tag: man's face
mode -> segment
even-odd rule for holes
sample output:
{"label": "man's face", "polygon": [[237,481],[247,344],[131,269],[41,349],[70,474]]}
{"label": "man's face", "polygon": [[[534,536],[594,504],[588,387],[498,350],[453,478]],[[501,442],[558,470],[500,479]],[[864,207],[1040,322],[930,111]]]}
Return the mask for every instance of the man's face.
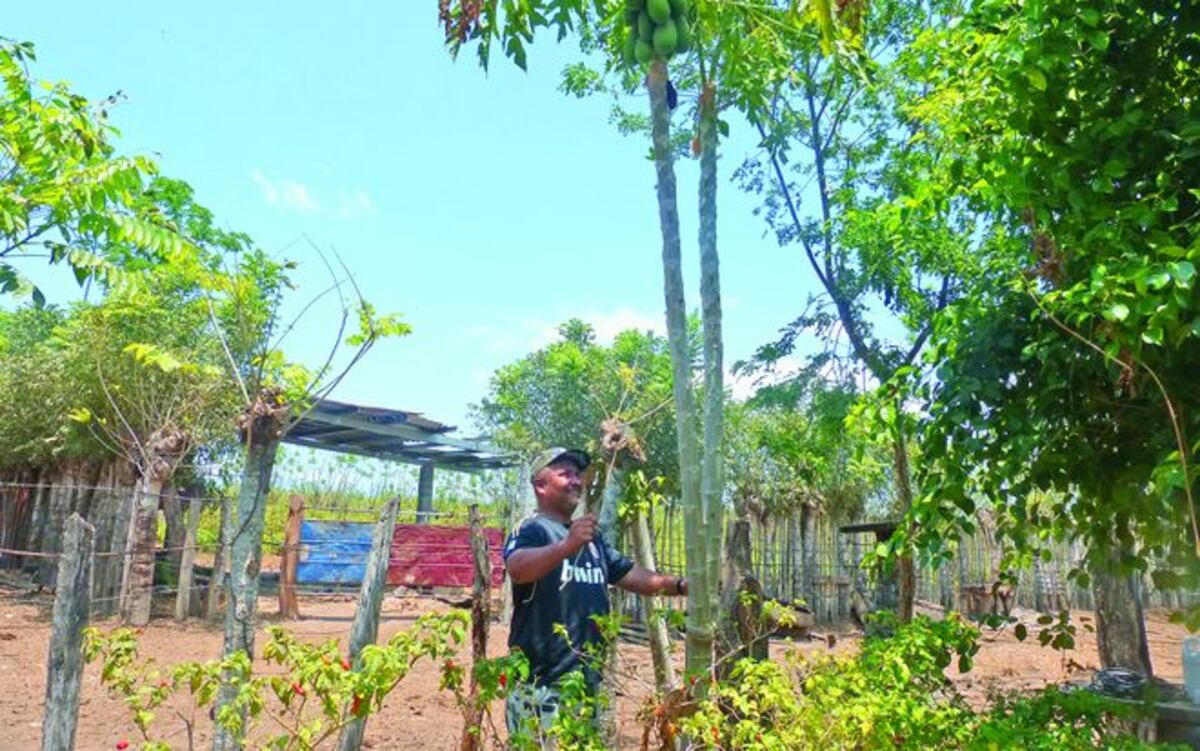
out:
{"label": "man's face", "polygon": [[534,482],[534,488],[540,504],[552,510],[569,516],[578,504],[582,487],[581,473],[575,463],[567,460],[550,464],[538,474]]}

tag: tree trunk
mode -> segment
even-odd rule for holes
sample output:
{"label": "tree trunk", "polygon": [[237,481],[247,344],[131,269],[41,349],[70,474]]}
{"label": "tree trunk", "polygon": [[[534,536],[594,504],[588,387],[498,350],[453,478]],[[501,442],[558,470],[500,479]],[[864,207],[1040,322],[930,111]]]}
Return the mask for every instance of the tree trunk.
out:
{"label": "tree trunk", "polygon": [[[674,667],[670,659],[670,641],[664,614],[661,609],[658,596],[643,596],[642,600],[646,618],[646,626],[657,690],[664,694],[675,687],[676,679]],[[640,513],[635,517],[632,529],[634,556],[638,565],[649,570],[657,570],[649,526],[645,515]]]}
{"label": "tree trunk", "polygon": [[1114,540],[1106,549],[1095,553],[1097,560],[1092,563],[1090,572],[1096,620],[1096,630],[1100,661],[1103,668],[1125,668],[1149,677],[1153,674],[1143,616],[1143,611],[1136,574],[1121,569],[1121,556]]}
{"label": "tree trunk", "polygon": [[161,496],[161,504],[166,523],[166,527],[163,546],[166,550],[166,557],[171,577],[177,580],[182,558],[182,550],[186,536],[186,519],[181,498],[173,484],[169,481],[164,484]]}
{"label": "tree trunk", "polygon": [[200,600],[195,596],[197,588],[194,583],[194,571],[196,554],[198,529],[203,506],[203,499],[198,495],[192,495],[187,509],[185,534],[180,562],[178,591],[176,601],[175,617],[177,621],[184,621],[196,611],[192,605]]}
{"label": "tree trunk", "polygon": [[[906,442],[903,428],[897,424],[892,444],[893,454],[893,466],[899,510],[902,516],[906,516],[911,508],[913,502],[910,480]],[[914,562],[910,552],[906,549],[898,559],[898,617],[901,624],[912,621],[916,586]],[[902,419],[898,416],[897,423]],[[900,408],[897,404],[898,414]]]}
{"label": "tree trunk", "polygon": [[[253,658],[264,518],[273,469],[286,417],[286,410],[273,394],[261,394],[244,417],[245,460],[237,502],[237,516],[229,543],[230,573],[228,582],[223,655],[229,656],[241,651]],[[212,749],[216,751],[226,751],[241,748],[241,742],[225,729],[217,728],[214,733]],[[216,710],[217,714],[236,697],[237,687],[223,683],[218,694]]]}
{"label": "tree trunk", "polygon": [[707,569],[705,595],[713,612],[719,607],[724,507],[723,436],[725,392],[723,381],[723,345],[717,229],[717,162],[718,146],[716,86],[709,80],[702,90],[699,103],[698,137],[700,145],[699,217],[700,291],[703,332],[704,388],[702,465],[700,492],[701,506],[704,511],[704,541]]}
{"label": "tree trunk", "polygon": [[746,514],[741,514],[730,522],[730,529],[726,537],[727,552],[724,560],[719,637],[717,672],[722,679],[727,678],[738,660],[748,657],[765,661],[769,655],[768,635],[764,630],[762,614],[763,587],[753,575],[751,565],[751,525]]}
{"label": "tree trunk", "polygon": [[163,485],[162,478],[148,472],[141,480],[131,502],[131,511],[126,542],[120,601],[121,620],[127,625],[144,626],[150,621],[156,541],[158,504]]}
{"label": "tree trunk", "polygon": [[700,502],[700,484],[701,474],[693,398],[690,386],[691,363],[683,285],[676,187],[670,131],[670,113],[667,102],[667,67],[663,60],[655,60],[651,65],[647,79],[651,110],[653,147],[657,179],[656,188],[662,238],[662,255],[666,319],[672,368],[680,474],[680,499],[684,512],[686,564],[689,587],[686,644],[686,665],[689,673],[705,675],[712,669],[713,620],[707,562],[708,558],[705,514]]}

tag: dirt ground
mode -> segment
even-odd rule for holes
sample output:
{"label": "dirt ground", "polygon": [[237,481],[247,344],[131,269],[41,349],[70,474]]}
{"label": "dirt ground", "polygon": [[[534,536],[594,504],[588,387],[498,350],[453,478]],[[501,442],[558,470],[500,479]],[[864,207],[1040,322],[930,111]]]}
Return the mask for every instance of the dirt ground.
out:
{"label": "dirt ground", "polygon": [[[46,674],[45,664],[49,635],[47,598],[32,599],[15,591],[0,589],[0,751],[22,751],[39,747]],[[438,690],[439,673],[436,665],[419,663],[389,698],[382,713],[369,719],[364,747],[375,749],[455,749],[462,720],[450,694]],[[1095,636],[1082,630],[1065,670],[1061,656],[1030,641],[1018,643],[1010,630],[985,636],[973,671],[961,676],[952,668],[949,673],[969,697],[981,702],[990,688],[1029,689],[1066,678],[1079,679],[1097,667]],[[136,748],[137,735],[125,707],[102,688],[95,665],[85,669],[76,749],[89,751],[114,748],[124,738]],[[141,637],[142,654],[166,666],[184,660],[206,660],[218,656],[222,637],[218,628],[193,622],[181,626],[166,616],[155,619]],[[318,642],[337,637],[344,646],[354,611],[354,597],[301,598],[302,619],[287,624],[295,634]],[[634,717],[652,676],[647,650],[623,643],[620,652],[630,694],[619,698],[622,748],[638,748],[641,734]],[[1157,612],[1148,617],[1149,640],[1156,673],[1167,681],[1182,682],[1181,640],[1185,632]],[[381,626],[381,640],[410,625],[419,614],[450,607],[433,599],[391,596],[385,601]],[[826,650],[826,641],[774,642],[771,651],[777,655],[788,649]],[[494,623],[489,634],[492,654],[504,653],[508,628]],[[859,639],[852,632],[837,633],[835,650],[854,649]],[[175,749],[189,748],[181,723],[179,732],[168,740]],[[277,602],[264,598],[259,605],[269,624]],[[202,728],[195,739],[195,748],[208,748],[207,728]],[[495,722],[503,724],[503,708],[493,707]],[[169,712],[162,711],[159,721],[170,723]],[[260,649],[267,639],[261,632],[256,644]],[[105,628],[118,625],[111,621],[95,624]],[[1091,614],[1077,613],[1078,618],[1088,619]],[[1019,614],[1032,622],[1032,613]]]}

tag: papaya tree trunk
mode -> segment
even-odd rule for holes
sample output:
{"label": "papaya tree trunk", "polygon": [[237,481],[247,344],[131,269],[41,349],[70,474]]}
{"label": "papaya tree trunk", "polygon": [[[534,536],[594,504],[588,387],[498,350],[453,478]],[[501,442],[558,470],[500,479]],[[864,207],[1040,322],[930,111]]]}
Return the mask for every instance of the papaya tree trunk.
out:
{"label": "papaya tree trunk", "polygon": [[[264,517],[274,465],[286,418],[286,407],[279,404],[278,396],[264,392],[248,409],[242,420],[242,434],[245,447],[245,460],[237,501],[236,516],[229,536],[230,575],[228,580],[223,657],[243,651],[253,660]],[[213,737],[212,751],[228,751],[242,748],[241,740],[224,728],[217,727]],[[237,687],[223,682],[218,694],[216,711],[218,715],[236,697]]]}
{"label": "papaya tree trunk", "polygon": [[698,137],[700,145],[699,218],[700,290],[703,332],[704,392],[700,498],[704,516],[704,539],[706,574],[704,595],[708,600],[710,612],[718,612],[722,555],[723,511],[723,441],[724,407],[722,315],[717,237],[717,161],[718,139],[716,93],[714,84],[709,80],[702,89],[699,105]]}
{"label": "papaya tree trunk", "polygon": [[690,386],[691,365],[681,264],[681,254],[676,187],[670,131],[670,114],[667,101],[667,67],[664,61],[656,60],[651,64],[647,79],[651,113],[653,150],[657,179],[656,187],[662,240],[665,310],[672,367],[680,475],[680,501],[683,507],[686,569],[689,586],[686,643],[686,670],[694,674],[707,674],[712,667],[713,621],[707,563],[708,556],[704,514],[700,504],[700,467],[693,398]]}

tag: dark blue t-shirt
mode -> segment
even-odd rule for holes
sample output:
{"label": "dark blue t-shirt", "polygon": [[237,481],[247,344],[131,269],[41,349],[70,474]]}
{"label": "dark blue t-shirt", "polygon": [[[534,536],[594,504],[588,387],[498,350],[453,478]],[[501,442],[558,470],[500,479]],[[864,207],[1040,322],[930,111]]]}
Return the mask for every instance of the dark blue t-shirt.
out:
{"label": "dark blue t-shirt", "polygon": [[[531,668],[531,678],[539,685],[551,685],[568,672],[582,667],[590,683],[594,683],[598,677],[589,666],[582,664],[576,651],[582,651],[584,645],[600,643],[600,631],[591,616],[609,614],[608,585],[615,584],[633,568],[633,563],[616,552],[597,534],[594,540],[536,582],[512,585],[513,613],[509,641],[510,648],[519,647],[528,658]],[[566,525],[540,514],[535,514],[520,522],[506,541],[503,554],[505,560],[517,550],[547,546],[565,539],[569,533]],[[564,625],[570,637],[570,645],[553,630],[556,623]]]}

